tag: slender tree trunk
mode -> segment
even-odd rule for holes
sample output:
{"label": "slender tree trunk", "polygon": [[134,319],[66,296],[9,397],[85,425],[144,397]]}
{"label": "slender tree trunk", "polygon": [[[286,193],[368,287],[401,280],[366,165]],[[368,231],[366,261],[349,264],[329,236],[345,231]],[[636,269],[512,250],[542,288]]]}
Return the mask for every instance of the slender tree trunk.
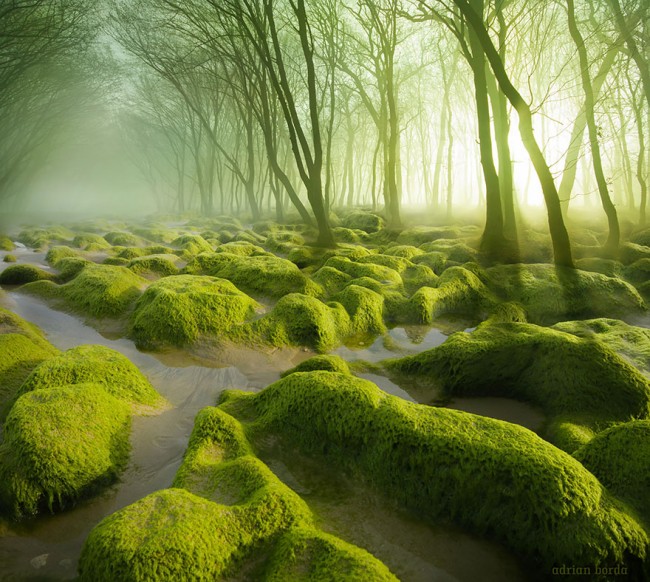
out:
{"label": "slender tree trunk", "polygon": [[606,180],[603,169],[594,110],[594,96],[589,71],[589,64],[584,41],[575,21],[575,13],[574,0],[567,0],[569,31],[576,45],[579,57],[582,83],[585,96],[585,112],[592,155],[593,168],[602,204],[608,220],[609,232],[605,247],[609,252],[617,252],[620,240],[620,229],[616,209],[610,197]]}

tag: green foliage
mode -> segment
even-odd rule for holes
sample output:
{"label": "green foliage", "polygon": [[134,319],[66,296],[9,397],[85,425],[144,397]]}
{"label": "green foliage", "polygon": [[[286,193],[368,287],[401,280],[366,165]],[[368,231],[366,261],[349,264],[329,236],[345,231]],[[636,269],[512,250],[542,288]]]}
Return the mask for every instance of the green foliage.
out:
{"label": "green foliage", "polygon": [[22,386],[19,394],[52,388],[58,386],[91,383],[101,386],[113,397],[120,401],[133,405],[139,409],[143,406],[158,407],[163,404],[163,400],[140,371],[128,358],[116,351],[100,345],[83,345],[71,349],[42,363],[31,373]]}
{"label": "green foliage", "polygon": [[574,453],[575,457],[613,493],[637,509],[647,522],[650,518],[650,420],[637,420],[617,425],[598,434],[585,445]]}
{"label": "green foliage", "polygon": [[17,257],[15,255],[11,254],[6,254],[3,259],[3,262],[8,263],[14,263],[17,261]]}
{"label": "green foliage", "polygon": [[497,296],[507,301],[515,301],[523,305],[531,322],[546,324],[570,317],[614,316],[644,310],[644,302],[635,289],[624,281],[597,273],[580,271],[549,265],[501,265],[487,269],[488,286]]}
{"label": "green foliage", "polygon": [[321,287],[309,279],[291,261],[270,255],[259,255],[241,256],[227,252],[201,255],[187,265],[183,272],[189,274],[203,274],[230,280],[240,289],[247,292],[276,298],[285,296],[289,293],[303,293],[307,295],[318,296],[323,293]]}
{"label": "green foliage", "polygon": [[[603,343],[577,337],[568,333],[524,323],[497,323],[487,322],[471,333],[455,333],[442,345],[417,355],[383,362],[385,366],[391,372],[416,378],[420,384],[442,391],[444,395],[485,396],[509,397],[530,402],[541,407],[549,417],[594,429],[615,421],[625,421],[635,418],[646,418],[650,412],[650,383],[640,372]],[[565,441],[556,425],[547,436],[555,435],[557,445]]]}
{"label": "green foliage", "polygon": [[25,291],[48,297],[62,299],[70,309],[97,317],[116,317],[125,313],[140,295],[142,289],[148,282],[125,267],[89,263],[81,269],[73,279],[64,285],[57,286],[49,282],[41,282],[31,283],[22,288]]}
{"label": "green foliage", "polygon": [[164,278],[152,284],[144,293],[137,302],[133,317],[130,335],[139,347],[151,349],[169,345],[182,346],[194,343],[203,335],[226,338],[237,333],[238,329],[246,320],[251,318],[259,306],[254,300],[239,290],[229,281],[212,277],[188,275],[180,275]]}
{"label": "green foliage", "polygon": [[318,371],[316,370],[335,372],[346,374],[351,374],[351,372],[347,362],[338,355],[321,354],[309,358],[296,366],[282,373],[282,377],[298,372]]}
{"label": "green foliage", "polygon": [[245,417],[249,432],[256,438],[268,438],[268,434],[280,434],[290,439],[306,452],[322,454],[358,472],[386,494],[430,521],[450,520],[480,535],[487,535],[504,543],[520,554],[538,561],[545,567],[566,563],[585,563],[602,566],[625,563],[636,565],[645,558],[648,539],[643,529],[580,463],[524,428],[509,423],[456,411],[414,404],[383,393],[372,383],[352,376],[328,372],[294,373],[254,395],[226,392],[221,408],[238,417]]}
{"label": "green foliage", "polygon": [[128,268],[135,273],[140,275],[144,275],[151,273],[165,277],[178,274],[179,270],[174,262],[178,259],[175,255],[159,254],[154,254],[135,258],[128,264]]}
{"label": "green foliage", "polygon": [[53,280],[54,276],[50,273],[36,266],[29,264],[10,265],[0,273],[0,284],[5,285],[21,285],[35,281],[48,280]]}
{"label": "green foliage", "polygon": [[46,507],[51,511],[86,495],[116,478],[128,460],[130,418],[128,406],[114,398],[100,386],[89,384],[80,384],[75,386],[63,386],[35,391],[25,394],[17,400],[8,415],[4,427],[4,440],[0,447],[0,507],[6,515],[14,516],[31,515]]}

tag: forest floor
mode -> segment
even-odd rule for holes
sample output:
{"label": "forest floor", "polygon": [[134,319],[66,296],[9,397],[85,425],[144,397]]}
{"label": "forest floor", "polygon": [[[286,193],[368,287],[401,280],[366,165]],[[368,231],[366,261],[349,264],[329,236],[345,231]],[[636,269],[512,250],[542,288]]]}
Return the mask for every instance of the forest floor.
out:
{"label": "forest floor", "polygon": [[650,314],[650,230],[629,230],[616,258],[601,258],[605,232],[583,224],[573,235],[576,270],[555,267],[544,225],[522,230],[517,263],[490,262],[479,252],[481,229],[471,223],[386,230],[380,217],[364,210],[343,214],[334,229],[337,249],[312,247],[313,233],[301,224],[243,223],[234,218],[157,217],[136,223],[101,220],[23,228],[0,237],[0,516],[0,578],[10,580],[353,580],[541,580],[587,574],[592,579],[650,579]]}

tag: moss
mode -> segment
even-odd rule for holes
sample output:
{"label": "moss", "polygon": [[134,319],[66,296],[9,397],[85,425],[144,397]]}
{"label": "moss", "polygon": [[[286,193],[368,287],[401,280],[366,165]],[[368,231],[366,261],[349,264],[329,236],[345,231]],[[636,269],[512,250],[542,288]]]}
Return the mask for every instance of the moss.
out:
{"label": "moss", "polygon": [[335,372],[346,374],[351,374],[351,372],[347,362],[338,355],[322,354],[311,357],[292,368],[282,373],[282,378],[297,372],[317,371],[316,370]]}
{"label": "moss", "polygon": [[82,233],[75,236],[72,241],[73,246],[87,251],[92,245],[92,250],[102,250],[110,248],[111,246],[106,240],[105,238],[95,233]]}
{"label": "moss", "polygon": [[646,228],[632,234],[629,238],[629,242],[639,245],[643,246],[650,247],[650,228]]}
{"label": "moss", "polygon": [[412,261],[414,257],[423,255],[425,252],[417,247],[409,245],[403,245],[395,244],[390,246],[383,251],[383,254],[391,256],[401,257],[405,258]]}
{"label": "moss", "polygon": [[271,557],[271,562],[265,577],[266,582],[283,582],[303,580],[317,582],[329,582],[348,581],[367,582],[396,581],[395,577],[386,566],[361,549],[350,545],[331,535],[308,528],[293,528],[279,540]]}
{"label": "moss", "polygon": [[157,407],[163,404],[163,399],[139,370],[130,360],[115,350],[99,345],[83,345],[71,349],[44,362],[34,369],[22,386],[19,394],[52,388],[58,386],[91,383],[101,386],[113,397],[122,402],[138,407],[144,406]]}
{"label": "moss", "polygon": [[29,264],[21,264],[19,265],[12,265],[6,268],[4,271],[0,272],[0,284],[5,285],[21,285],[35,281],[48,280],[53,280],[54,276],[50,273],[36,266]]}
{"label": "moss", "polygon": [[[305,503],[254,456],[241,425],[234,418],[215,408],[207,408],[199,412],[184,460],[174,482],[175,489],[159,491],[108,517],[93,529],[85,544],[80,561],[81,580],[212,580],[234,577],[247,562],[266,561],[269,549],[275,545],[278,549],[274,554],[301,549],[300,538],[324,539],[330,543],[328,556],[320,555],[314,566],[329,558],[329,564],[342,564],[331,574],[340,580],[345,567],[387,570],[369,554],[316,530],[311,523],[313,519]],[[266,565],[262,563],[255,579],[264,579]],[[278,561],[273,558],[270,569],[277,573]],[[284,536],[295,531],[293,538]]]}
{"label": "moss", "polygon": [[346,257],[336,256],[327,260],[324,266],[334,268],[342,272],[347,274],[353,278],[368,277],[381,282],[385,282],[397,285],[402,285],[402,279],[398,272],[389,267],[381,265],[366,263],[362,263],[351,260]]}
{"label": "moss", "polygon": [[603,274],[609,277],[621,277],[622,264],[614,260],[594,257],[592,258],[585,258],[577,260],[575,263],[577,269],[583,271],[590,271]]}
{"label": "moss", "polygon": [[124,267],[106,265],[88,264],[70,281],[64,285],[58,286],[48,282],[31,283],[22,288],[25,291],[48,297],[63,299],[69,308],[97,317],[117,317],[127,311],[139,296],[147,281]]}
{"label": "moss", "polygon": [[135,227],[131,229],[133,233],[143,238],[154,242],[161,243],[166,245],[178,238],[179,234],[177,230],[173,229],[169,229],[162,225],[155,224],[150,226],[142,227]]}
{"label": "moss", "polygon": [[556,322],[560,319],[583,317],[614,316],[644,310],[644,302],[636,290],[626,282],[597,273],[587,272],[541,264],[539,265],[503,265],[487,269],[488,285],[501,299],[508,301],[515,301],[523,305],[531,322],[547,324]]}
{"label": "moss", "polygon": [[440,239],[453,239],[461,236],[461,230],[457,227],[436,227],[419,226],[406,229],[401,233],[397,239],[397,243],[401,245],[406,245],[418,247],[423,244]]}
{"label": "moss", "polygon": [[341,227],[337,227],[332,229],[333,236],[337,242],[350,243],[358,244],[368,240],[368,234],[364,230]]}
{"label": "moss", "polygon": [[509,423],[456,411],[417,405],[383,393],[372,383],[352,376],[328,372],[294,373],[254,395],[225,393],[222,409],[246,420],[247,429],[254,439],[276,434],[290,439],[305,452],[324,455],[361,474],[379,489],[431,522],[452,521],[477,534],[501,541],[520,554],[547,567],[568,563],[585,563],[602,566],[625,563],[632,568],[645,558],[648,539],[643,529],[579,462],[523,428]]}
{"label": "moss", "polygon": [[272,251],[277,252],[287,252],[293,247],[306,244],[303,236],[296,232],[278,231],[269,234],[266,238],[265,246]]}
{"label": "moss", "polygon": [[110,245],[115,246],[134,247],[139,246],[143,243],[142,239],[131,233],[127,232],[112,231],[104,235],[103,239],[104,238]]}
{"label": "moss", "polygon": [[261,247],[255,244],[248,242],[237,241],[233,242],[229,242],[221,245],[214,251],[217,253],[225,252],[244,257],[251,256],[272,256],[272,254],[266,251]]}
{"label": "moss", "polygon": [[646,521],[650,520],[650,420],[637,420],[617,425],[598,434],[585,445],[574,453],[575,457],[613,493],[627,502],[640,512]]}
{"label": "moss", "polygon": [[490,314],[488,319],[492,323],[527,323],[526,313],[524,309],[520,304],[513,302],[504,302],[496,305]]}
{"label": "moss", "polygon": [[602,343],[645,372],[650,372],[650,329],[633,326],[621,321],[613,319],[600,318],[591,320],[561,322],[553,326],[553,329],[572,334],[583,339]]}
{"label": "moss", "polygon": [[436,252],[441,252],[446,258],[446,260],[453,263],[462,264],[469,262],[473,262],[477,260],[479,253],[476,249],[462,242],[452,239],[440,239],[435,241],[423,244],[420,248],[427,253]]}
{"label": "moss", "polygon": [[93,262],[83,257],[76,256],[74,257],[69,257],[61,259],[56,263],[56,268],[59,272],[57,279],[61,282],[66,282],[72,279],[83,269]]}
{"label": "moss", "polygon": [[326,304],[313,297],[301,294],[294,293],[285,296],[280,299],[269,314],[257,322],[255,327],[258,335],[262,337],[269,343],[276,346],[287,345],[305,346],[323,352],[340,345],[341,341],[350,334],[350,318],[344,307],[339,303],[334,302]]}
{"label": "moss", "polygon": [[273,256],[241,256],[226,252],[200,255],[195,261],[191,261],[184,269],[184,273],[193,274],[203,274],[230,280],[240,289],[244,291],[271,297],[282,297],[290,293],[301,293],[317,296],[323,294],[320,286],[309,279],[291,261]]}
{"label": "moss", "polygon": [[4,426],[4,440],[0,448],[0,474],[0,502],[4,513],[14,516],[31,515],[46,507],[52,511],[80,498],[102,485],[115,479],[126,463],[128,457],[130,417],[128,406],[115,399],[101,387],[91,384],[82,384],[73,387],[63,386],[28,393],[19,398],[10,411]]}
{"label": "moss", "polygon": [[447,258],[446,254],[439,251],[434,251],[413,257],[413,262],[416,264],[421,264],[429,267],[436,275],[440,275],[446,268]]}
{"label": "moss", "polygon": [[51,266],[55,266],[61,259],[71,257],[78,257],[80,256],[79,252],[75,249],[71,248],[67,246],[52,246],[48,251],[46,255],[46,260]]}
{"label": "moss", "polygon": [[128,268],[135,273],[141,275],[151,273],[162,276],[169,276],[178,274],[179,270],[175,263],[177,259],[174,255],[160,254],[154,254],[136,258],[128,263]]}
{"label": "moss", "polygon": [[496,302],[493,296],[480,279],[472,272],[462,267],[450,267],[438,278],[436,287],[422,287],[412,295],[409,301],[408,308],[410,316],[416,323],[430,324],[438,317],[445,314],[453,313],[476,316],[484,313],[494,306]]}
{"label": "moss", "polygon": [[196,255],[205,252],[210,252],[214,251],[204,238],[199,235],[194,235],[186,234],[188,235],[183,235],[173,240],[171,244],[174,247],[179,248],[193,255]]}
{"label": "moss", "polygon": [[74,233],[65,227],[50,227],[46,228],[29,228],[20,232],[18,236],[18,240],[29,247],[37,249],[41,249],[55,242],[59,243],[69,241],[74,237]]}
{"label": "moss", "polygon": [[373,254],[356,259],[356,262],[360,263],[378,265],[384,266],[394,270],[400,274],[402,274],[408,267],[414,265],[407,259],[402,257],[383,254]]}
{"label": "moss", "polygon": [[374,233],[379,231],[385,227],[385,221],[379,216],[369,212],[355,211],[342,218],[342,226],[349,229],[354,229],[363,231],[367,233]]}
{"label": "moss", "polygon": [[233,238],[234,241],[246,242],[257,245],[264,244],[266,239],[261,235],[251,230],[240,230]]}
{"label": "moss", "polygon": [[241,324],[252,317],[259,306],[254,300],[239,290],[229,281],[208,276],[180,275],[162,279],[152,284],[138,300],[134,314],[130,333],[137,346],[143,348],[157,348],[167,345],[182,346],[192,344],[204,335],[226,338],[236,334]]}
{"label": "moss", "polygon": [[623,276],[629,281],[636,285],[647,282],[650,278],[650,258],[644,258],[636,261],[623,269]]}
{"label": "moss", "polygon": [[650,248],[632,243],[625,243],[619,246],[619,260],[625,265],[629,265],[641,259],[650,258]]}
{"label": "moss", "polygon": [[11,254],[6,254],[3,259],[4,262],[7,263],[14,263],[17,261],[17,257],[15,255]]}
{"label": "moss", "polygon": [[383,315],[384,297],[378,293],[372,290],[361,286],[350,284],[342,291],[333,297],[333,300],[339,302],[344,306],[350,317],[351,327],[351,332],[355,334],[366,335],[380,334],[386,331]]}
{"label": "moss", "polygon": [[351,276],[333,267],[325,266],[319,269],[312,277],[313,281],[321,285],[326,295],[330,296],[342,290],[348,282],[352,280]]}
{"label": "moss", "polygon": [[3,251],[10,251],[14,250],[15,246],[11,239],[8,237],[4,235],[0,235],[0,250]]}
{"label": "moss", "polygon": [[650,383],[640,372],[603,343],[580,338],[555,330],[524,323],[489,323],[480,325],[473,333],[455,333],[440,346],[417,355],[384,362],[389,371],[417,379],[420,384],[448,396],[452,395],[509,397],[526,401],[541,407],[550,418],[567,419],[591,429],[599,429],[611,422],[647,417],[650,412]]}
{"label": "moss", "polygon": [[126,258],[118,257],[107,257],[103,262],[104,265],[115,266],[126,267],[130,264],[131,260]]}
{"label": "moss", "polygon": [[287,255],[287,259],[294,263],[301,269],[311,266],[316,266],[321,264],[325,251],[323,248],[306,246],[307,245],[302,245],[290,249]]}

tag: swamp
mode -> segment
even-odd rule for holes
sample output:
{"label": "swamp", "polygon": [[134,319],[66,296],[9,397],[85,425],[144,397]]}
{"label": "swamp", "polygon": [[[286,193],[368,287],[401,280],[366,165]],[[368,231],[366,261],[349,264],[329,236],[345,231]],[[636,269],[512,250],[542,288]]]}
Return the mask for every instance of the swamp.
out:
{"label": "swamp", "polygon": [[313,581],[506,582],[584,579],[650,581],[650,226],[646,219],[650,156],[650,4],[644,0],[309,0],[4,0],[0,5],[0,580],[38,582]]}

